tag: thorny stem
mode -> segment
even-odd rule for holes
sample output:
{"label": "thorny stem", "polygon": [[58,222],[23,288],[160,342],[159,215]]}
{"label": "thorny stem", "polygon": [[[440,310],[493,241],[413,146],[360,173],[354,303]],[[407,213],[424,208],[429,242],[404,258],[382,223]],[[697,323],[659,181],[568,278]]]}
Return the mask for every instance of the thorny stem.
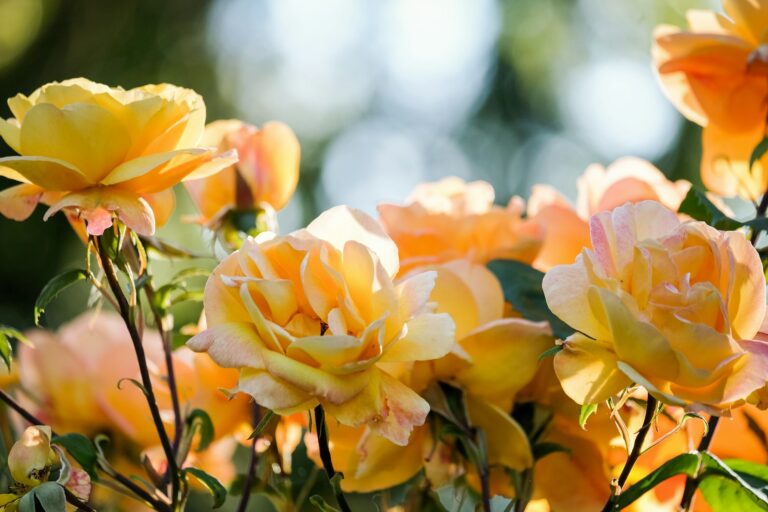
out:
{"label": "thorny stem", "polygon": [[[680,511],[688,511],[692,504],[699,481],[698,474],[699,470],[697,470],[697,477],[687,477],[683,494],[679,508]],[[708,423],[708,427],[706,435],[703,437],[697,449],[700,453],[708,450],[714,437],[715,432],[720,418],[719,416],[711,416]]]}
{"label": "thorny stem", "polygon": [[[248,470],[244,483],[242,494],[238,505],[237,512],[245,512],[249,501],[257,464],[257,457],[256,447],[259,436],[254,436],[252,440]],[[261,417],[261,410],[259,404],[253,404],[253,427],[256,428],[260,421]]]}
{"label": "thorny stem", "polygon": [[615,509],[616,501],[637,460],[642,452],[642,446],[651,427],[653,418],[657,407],[657,400],[649,394],[646,405],[645,416],[641,427],[636,436],[632,449],[619,477],[615,488],[604,507],[602,512],[609,512]]}
{"label": "thorny stem", "polygon": [[108,256],[105,248],[101,246],[101,237],[93,237],[92,240],[98,253],[99,258],[110,288],[118,303],[120,314],[129,332],[137,358],[142,383],[144,387],[148,405],[171,473],[171,485],[172,489],[171,504],[172,510],[177,510],[179,506],[179,491],[180,485],[179,474],[174,455],[173,449],[161,417],[150,376],[141,336],[134,320],[133,313],[119,282],[114,265]]}
{"label": "thorny stem", "polygon": [[314,410],[315,414],[315,428],[316,426],[321,461],[332,486],[337,502],[342,512],[352,512],[341,489],[339,484],[334,480],[337,474],[333,466],[332,460],[329,447],[327,428],[324,411],[321,405],[317,405]]}

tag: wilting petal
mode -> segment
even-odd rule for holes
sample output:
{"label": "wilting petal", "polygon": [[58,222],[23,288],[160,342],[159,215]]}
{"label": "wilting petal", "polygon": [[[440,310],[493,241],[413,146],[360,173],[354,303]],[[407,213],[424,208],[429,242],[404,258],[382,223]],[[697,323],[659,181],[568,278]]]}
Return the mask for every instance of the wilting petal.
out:
{"label": "wilting petal", "polygon": [[336,418],[340,423],[351,426],[367,425],[374,432],[400,446],[407,445],[412,428],[423,425],[429,410],[429,405],[418,394],[385,372],[374,368],[366,374],[367,386],[353,399],[342,405],[324,404],[328,413]]}
{"label": "wilting petal", "polygon": [[43,191],[40,187],[30,184],[19,184],[0,191],[0,213],[6,217],[14,220],[21,221],[29,217],[34,210],[42,195]]}
{"label": "wilting petal", "polygon": [[556,374],[561,383],[566,394],[579,404],[593,404],[600,403],[631,385],[632,381],[619,370],[616,363],[616,354],[611,351],[603,345],[582,335],[577,333],[568,338],[565,342],[563,350],[555,354],[554,365]]}
{"label": "wilting petal", "polygon": [[70,193],[49,208],[44,216],[45,221],[55,213],[64,208],[78,208],[87,221],[92,214],[95,223],[93,229],[89,223],[89,234],[100,235],[107,226],[101,220],[111,212],[115,212],[120,220],[127,226],[140,235],[149,236],[153,235],[155,230],[155,222],[154,215],[150,206],[144,199],[124,190],[113,187],[97,187],[78,192]]}

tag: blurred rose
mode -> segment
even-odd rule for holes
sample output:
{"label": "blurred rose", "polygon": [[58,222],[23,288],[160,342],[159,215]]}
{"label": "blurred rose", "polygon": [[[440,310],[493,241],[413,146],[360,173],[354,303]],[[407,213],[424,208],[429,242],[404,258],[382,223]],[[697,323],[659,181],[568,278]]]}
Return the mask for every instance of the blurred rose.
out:
{"label": "blurred rose", "polygon": [[252,395],[259,404],[284,415],[322,405],[330,416],[347,426],[368,425],[374,431],[400,445],[406,445],[411,429],[423,423],[429,408],[422,398],[381,368],[380,363],[434,359],[443,356],[453,345],[454,324],[448,315],[432,313],[427,300],[434,283],[434,272],[419,273],[397,283],[393,281],[399,267],[397,248],[373,219],[362,213],[343,206],[326,211],[305,229],[286,236],[268,235],[249,240],[216,268],[206,284],[204,305],[208,328],[187,343],[196,351],[207,351],[220,366],[241,369],[237,390]]}
{"label": "blurred rose", "polygon": [[239,161],[216,174],[203,179],[186,181],[185,185],[201,215],[198,221],[209,225],[218,223],[226,212],[233,209],[250,210],[266,207],[275,210],[280,210],[288,203],[296,188],[299,176],[300,148],[298,140],[292,130],[281,122],[267,122],[261,129],[237,120],[214,121],[206,127],[202,142],[206,146],[217,147],[220,153],[235,149],[239,156]]}
{"label": "blurred rose", "polygon": [[543,226],[545,236],[542,249],[534,263],[538,269],[547,270],[556,265],[572,263],[583,248],[590,247],[588,219],[596,213],[611,210],[627,202],[637,202],[645,200],[655,200],[676,211],[692,185],[686,180],[670,181],[652,164],[642,159],[631,157],[626,157],[617,160],[606,168],[598,164],[590,165],[578,180],[578,195],[576,209],[554,188],[546,185],[537,185],[533,187],[527,210],[528,216]]}
{"label": "blurred rose", "polygon": [[658,26],[654,34],[653,58],[662,84],[667,95],[684,116],[703,127],[702,179],[707,188],[723,196],[737,195],[752,200],[757,199],[768,187],[768,157],[762,157],[750,170],[749,161],[753,150],[765,136],[768,111],[768,54],[765,35],[768,28],[768,4],[762,1],[744,0],[723,0],[725,16],[712,11],[692,10],[687,15],[690,30],[685,32],[671,26]]}
{"label": "blurred rose", "polygon": [[496,258],[515,259],[529,264],[534,260],[540,248],[542,235],[537,224],[523,218],[524,207],[521,200],[515,196],[506,207],[494,206],[494,190],[489,183],[479,181],[467,183],[457,177],[449,177],[438,182],[422,184],[416,187],[404,206],[382,203],[378,208],[385,229],[395,242],[400,250],[401,271],[405,272],[415,267],[446,262],[451,260],[465,258],[481,264]]}
{"label": "blurred rose", "polygon": [[46,213],[45,218],[64,208],[77,231],[83,233],[82,219],[86,221],[88,234],[99,235],[112,223],[113,215],[139,234],[152,235],[156,227],[167,220],[174,206],[174,195],[171,187],[183,179],[201,178],[235,162],[235,155],[217,155],[215,150],[198,147],[205,123],[205,106],[201,97],[193,91],[166,84],[141,86],[127,91],[78,78],[44,85],[27,97],[21,94],[7,101],[15,118],[0,121],[0,137],[21,156],[0,158],[0,175],[22,183],[0,192],[0,213],[15,220],[24,220],[30,215],[39,201],[52,205]]}
{"label": "blurred rose", "polygon": [[[155,427],[142,391],[125,380],[117,387],[121,379],[139,379],[139,371],[130,338],[121,318],[115,313],[101,312],[97,314],[86,313],[60,328],[56,333],[40,330],[27,333],[35,348],[21,346],[19,356],[19,371],[27,406],[36,416],[44,418],[59,432],[79,432],[90,436],[106,432],[111,437],[112,463],[125,465],[130,473],[141,474],[139,452],[146,453],[159,469],[165,466]],[[244,423],[250,424],[250,407],[245,396],[230,400],[219,389],[233,387],[237,381],[237,372],[220,368],[206,354],[196,354],[184,346],[173,353],[177,384],[182,410],[203,409],[211,416],[218,441],[202,453],[191,453],[186,465],[194,464],[224,478],[234,476],[231,460],[236,442],[227,436],[238,432]],[[173,415],[160,336],[156,331],[147,329],[144,333],[144,344],[156,396],[169,436],[173,436]],[[96,499],[105,499],[104,494],[100,492]]]}
{"label": "blurred rose", "polygon": [[701,222],[681,223],[675,214],[657,202],[643,201],[593,216],[589,223],[593,249],[585,249],[574,264],[555,267],[544,277],[543,288],[550,309],[578,332],[565,340],[564,349],[555,356],[555,369],[566,393],[580,404],[600,403],[635,382],[641,385],[664,403],[717,411],[737,405],[765,383],[768,372],[768,351],[764,342],[751,340],[757,333],[765,313],[765,283],[760,258],[742,232],[721,232]]}

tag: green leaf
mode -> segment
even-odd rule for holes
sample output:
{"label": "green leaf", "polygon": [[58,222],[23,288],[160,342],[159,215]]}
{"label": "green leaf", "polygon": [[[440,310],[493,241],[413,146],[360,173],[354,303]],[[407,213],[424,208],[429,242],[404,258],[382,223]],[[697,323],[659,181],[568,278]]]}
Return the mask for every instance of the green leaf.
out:
{"label": "green leaf", "polygon": [[90,439],[82,434],[73,433],[53,437],[52,442],[63,446],[67,451],[80,465],[89,475],[93,481],[97,479],[96,467],[98,460],[98,454],[94,445]]}
{"label": "green leaf", "polygon": [[19,512],[36,512],[40,510],[47,512],[66,512],[66,499],[63,487],[54,482],[46,482],[34,488],[23,497],[19,503]]}
{"label": "green leaf", "polygon": [[585,404],[581,406],[579,417],[579,426],[584,430],[586,430],[586,425],[588,418],[596,412],[598,408],[598,404]]}
{"label": "green leaf", "polygon": [[678,208],[678,212],[686,214],[696,220],[705,222],[711,226],[721,230],[732,230],[739,229],[744,224],[729,217],[716,206],[707,196],[705,192],[695,187],[691,187],[686,196]]}
{"label": "green leaf", "polygon": [[618,510],[625,508],[655,487],[670,478],[677,475],[683,474],[691,477],[695,475],[701,459],[700,454],[693,452],[679,455],[669,460],[661,466],[622,492],[618,498]]}
{"label": "green leaf", "polygon": [[209,269],[198,267],[193,267],[184,269],[175,274],[170,280],[168,284],[172,284],[181,285],[185,283],[187,279],[198,277],[207,277],[211,275],[211,270]]}
{"label": "green leaf", "polygon": [[0,356],[8,369],[10,371],[12,358],[12,347],[11,340],[15,339],[29,346],[32,346],[31,342],[18,330],[8,326],[0,325]]}
{"label": "green leaf", "polygon": [[37,298],[34,308],[34,320],[36,325],[40,326],[39,320],[45,309],[56,296],[67,287],[77,282],[88,278],[89,274],[86,270],[78,269],[73,269],[57,276],[50,280],[44,287]]}
{"label": "green leaf", "polygon": [[503,290],[505,299],[519,312],[527,319],[537,321],[548,321],[556,337],[564,339],[575,331],[551,312],[547,305],[542,288],[543,273],[526,264],[512,260],[492,260],[487,266],[500,282]]}
{"label": "green leaf", "polygon": [[750,156],[749,165],[750,173],[752,169],[754,164],[754,163],[761,159],[768,150],[768,137],[764,137],[758,145],[754,149]]}
{"label": "green leaf", "polygon": [[261,434],[271,422],[276,415],[272,410],[266,409],[264,414],[255,429],[250,435],[247,439],[252,439],[257,437],[261,435]]}
{"label": "green leaf", "polygon": [[314,495],[309,498],[310,503],[316,507],[319,511],[324,512],[339,512],[339,510],[326,502],[326,501],[322,496],[318,495]]}
{"label": "green leaf", "polygon": [[571,453],[571,449],[563,445],[557,443],[551,442],[542,442],[533,446],[533,452],[534,460],[538,460],[544,457],[553,453]]}
{"label": "green leaf", "polygon": [[[703,453],[705,469],[699,488],[705,499],[714,512],[724,512],[734,510],[747,512],[768,510],[768,497],[762,489],[754,486],[735,470],[715,456],[709,453]],[[751,469],[747,462],[737,463],[744,469]],[[755,475],[750,475],[751,480],[755,482]],[[758,477],[757,481],[764,481]]]}
{"label": "green leaf", "polygon": [[728,459],[723,461],[727,466],[733,470],[753,487],[760,489],[768,488],[768,466],[740,459]]}
{"label": "green leaf", "polygon": [[164,240],[154,237],[146,237],[142,236],[140,239],[146,250],[148,255],[150,254],[157,256],[168,258],[184,259],[207,258],[212,258],[212,256],[195,253],[182,248]]}
{"label": "green leaf", "polygon": [[215,436],[215,431],[213,423],[210,417],[206,411],[199,409],[193,409],[186,420],[187,427],[191,433],[194,429],[198,429],[200,434],[200,439],[195,451],[200,452],[205,450],[213,440]]}
{"label": "green leaf", "polygon": [[538,356],[538,361],[541,361],[547,358],[552,357],[564,349],[564,344],[556,344],[543,352]]}
{"label": "green leaf", "polygon": [[185,474],[190,474],[197,478],[210,492],[214,499],[213,508],[215,509],[222,506],[226,500],[227,492],[226,488],[214,477],[199,468],[191,467],[182,469]]}

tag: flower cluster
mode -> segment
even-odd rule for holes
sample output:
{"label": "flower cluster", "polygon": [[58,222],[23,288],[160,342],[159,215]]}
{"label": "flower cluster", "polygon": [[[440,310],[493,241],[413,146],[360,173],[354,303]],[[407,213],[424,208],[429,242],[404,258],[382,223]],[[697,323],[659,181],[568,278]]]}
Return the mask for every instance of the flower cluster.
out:
{"label": "flower cluster", "polygon": [[[661,26],[654,33],[653,56],[662,87],[684,116],[703,127],[702,190],[686,180],[672,181],[651,163],[633,156],[588,167],[579,179],[575,205],[550,184],[533,185],[528,200],[515,196],[502,207],[491,184],[452,177],[418,185],[404,202],[369,205],[368,213],[342,205],[325,210],[304,228],[281,235],[276,219],[299,185],[300,145],[291,129],[278,121],[257,127],[238,120],[206,122],[204,100],[193,91],[166,84],[123,90],[79,79],[49,84],[8,101],[14,118],[0,121],[0,135],[18,155],[0,159],[0,175],[20,183],[0,192],[0,214],[24,221],[40,202],[48,206],[45,219],[62,210],[86,246],[85,267],[56,277],[42,292],[35,310],[35,322],[58,293],[77,280],[87,280],[99,305],[55,330],[0,328],[0,353],[7,368],[0,378],[0,397],[18,417],[2,422],[9,476],[1,510],[92,509],[180,511],[204,489],[219,508],[227,498],[243,511],[258,490],[279,510],[350,510],[369,500],[388,510],[495,510],[576,511],[763,510],[767,508],[768,358],[764,232],[768,231],[768,161],[764,150],[768,110],[768,1],[724,0],[725,14],[691,11],[688,32]],[[174,211],[174,187],[182,181],[199,214],[192,219],[213,243],[217,264],[160,277],[147,251],[191,258],[195,255],[153,236]],[[737,221],[722,196],[761,200],[753,219]],[[175,323],[186,301],[202,302],[187,325]],[[314,489],[320,467],[330,480],[334,504],[326,487]],[[405,484],[408,492],[385,492]]]}

